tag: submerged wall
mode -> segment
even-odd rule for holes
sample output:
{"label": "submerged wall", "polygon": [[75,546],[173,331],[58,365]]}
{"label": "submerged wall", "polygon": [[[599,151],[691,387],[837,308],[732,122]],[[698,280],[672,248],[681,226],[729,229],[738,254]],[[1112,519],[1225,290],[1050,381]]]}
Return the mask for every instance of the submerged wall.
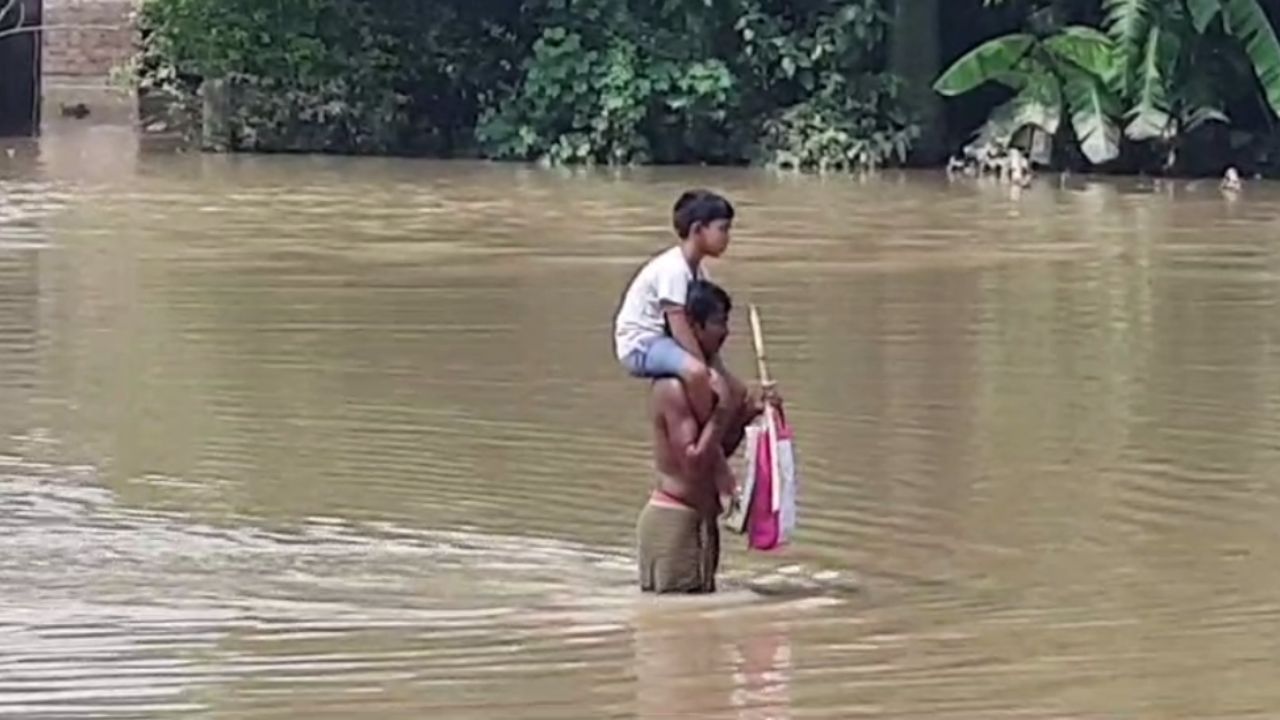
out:
{"label": "submerged wall", "polygon": [[44,0],[45,30],[42,43],[43,83],[43,125],[54,123],[133,123],[136,116],[136,101],[130,92],[108,84],[112,71],[128,62],[137,50],[138,36],[136,21],[137,0]]}
{"label": "submerged wall", "polygon": [[43,60],[45,77],[104,78],[117,66],[127,61],[135,50],[136,41],[135,4],[133,0],[44,0],[45,23],[49,28],[44,34]]}

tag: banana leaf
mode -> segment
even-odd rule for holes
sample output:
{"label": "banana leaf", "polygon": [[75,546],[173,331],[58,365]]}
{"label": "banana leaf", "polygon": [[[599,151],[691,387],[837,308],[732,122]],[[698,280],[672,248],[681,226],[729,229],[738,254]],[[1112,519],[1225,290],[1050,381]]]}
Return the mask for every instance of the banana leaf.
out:
{"label": "banana leaf", "polygon": [[1078,67],[1104,79],[1108,79],[1123,68],[1118,62],[1115,45],[1111,38],[1096,29],[1083,26],[1070,26],[1046,40],[1044,44],[1051,54],[1060,60],[1074,63]]}
{"label": "banana leaf", "polygon": [[1226,31],[1240,41],[1252,63],[1256,75],[1261,85],[1268,103],[1274,112],[1280,115],[1280,42],[1263,9],[1256,0],[1221,0]]}
{"label": "banana leaf", "polygon": [[1060,126],[1063,110],[1063,99],[1058,79],[1047,72],[1030,75],[1023,90],[1009,101],[995,109],[979,132],[979,142],[1002,147],[1008,146],[1016,133],[1025,127],[1031,126],[1043,131],[1051,136],[1055,134]]}
{"label": "banana leaf", "polygon": [[1125,133],[1128,138],[1138,142],[1154,139],[1165,139],[1175,130],[1169,99],[1169,85],[1177,60],[1180,43],[1177,35],[1166,31],[1158,25],[1153,25],[1149,31],[1143,54],[1132,84],[1137,97],[1133,107],[1127,115],[1129,120]]}
{"label": "banana leaf", "polygon": [[934,83],[934,90],[945,96],[954,96],[966,93],[988,82],[1000,82],[1007,84],[1011,73],[1027,54],[1036,42],[1035,37],[1029,34],[1013,34],[996,38],[980,45],[955,61]]}
{"label": "banana leaf", "polygon": [[1222,10],[1220,0],[1185,0],[1191,15],[1192,22],[1196,32],[1203,34]]}
{"label": "banana leaf", "polygon": [[1086,72],[1068,72],[1063,89],[1072,124],[1083,154],[1094,165],[1104,164],[1119,157],[1121,132],[1115,121],[1117,102],[1099,79]]}
{"label": "banana leaf", "polygon": [[[1105,28],[1114,41],[1120,64],[1125,70],[1115,76],[1117,91],[1122,95],[1129,96],[1131,75],[1127,70],[1138,64],[1151,22],[1152,4],[1153,0],[1103,0],[1102,4],[1105,16]],[[1164,2],[1173,0],[1158,0]]]}

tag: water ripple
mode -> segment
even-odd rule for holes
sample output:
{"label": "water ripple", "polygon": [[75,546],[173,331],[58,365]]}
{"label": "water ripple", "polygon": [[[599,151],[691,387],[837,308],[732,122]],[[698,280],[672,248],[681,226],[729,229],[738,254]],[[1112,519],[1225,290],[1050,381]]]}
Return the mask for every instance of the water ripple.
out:
{"label": "water ripple", "polygon": [[[129,157],[113,182],[39,180],[76,174],[50,167],[0,181],[0,714],[21,717],[615,717],[1244,718],[1276,714],[1273,635],[1280,627],[1276,574],[1280,414],[1275,217],[1280,191],[1259,183],[1235,203],[1203,188],[1082,178],[1046,179],[1016,199],[997,186],[917,173],[839,180],[709,168],[548,171],[505,165],[338,158]],[[726,535],[722,594],[712,598],[642,599],[634,589],[633,524],[651,478],[644,384],[627,378],[612,357],[608,327],[621,287],[638,261],[669,243],[670,199],[692,183],[725,189],[741,209],[729,256],[710,265],[741,307],[758,302],[795,427],[803,474],[801,535],[780,555],[746,553],[741,538]],[[742,312],[735,313],[728,363],[747,377],[754,367]]]}

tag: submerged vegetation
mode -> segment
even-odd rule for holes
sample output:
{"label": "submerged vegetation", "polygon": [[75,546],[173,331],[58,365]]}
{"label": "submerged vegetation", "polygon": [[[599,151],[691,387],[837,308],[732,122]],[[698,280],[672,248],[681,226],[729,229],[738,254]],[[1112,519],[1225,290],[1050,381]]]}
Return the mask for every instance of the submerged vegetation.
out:
{"label": "submerged vegetation", "polygon": [[966,146],[970,154],[1019,148],[1038,165],[1146,172],[1219,172],[1230,163],[1252,173],[1278,170],[1276,120],[1280,110],[1280,51],[1273,12],[1262,0],[949,0],[734,0],[395,0],[145,0],[140,18],[144,40],[136,71],[143,91],[177,97],[203,114],[206,145],[225,150],[387,153],[574,163],[750,163],[803,169],[856,170],[915,160],[931,164]]}
{"label": "submerged vegetation", "polygon": [[220,83],[225,115],[223,140],[229,149],[385,152],[538,160],[556,163],[768,163],[818,168],[870,167],[904,159],[917,132],[885,63],[883,50],[891,18],[883,0],[665,0],[642,2],[619,0],[404,0],[382,4],[359,0],[148,0],[141,13],[145,44],[141,67],[144,84],[191,97],[210,79]]}

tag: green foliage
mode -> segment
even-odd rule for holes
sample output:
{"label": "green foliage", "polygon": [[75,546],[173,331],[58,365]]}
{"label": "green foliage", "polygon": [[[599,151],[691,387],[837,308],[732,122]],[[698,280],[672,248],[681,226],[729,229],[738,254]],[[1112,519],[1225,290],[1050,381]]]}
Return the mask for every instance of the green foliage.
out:
{"label": "green foliage", "polygon": [[758,150],[761,162],[779,168],[847,171],[874,167],[890,162],[905,162],[911,145],[918,138],[919,128],[899,113],[896,98],[897,88],[890,78],[869,78],[866,84],[881,86],[854,93],[843,87],[843,81],[832,77],[810,99],[790,106],[765,120]]}
{"label": "green foliage", "polygon": [[642,39],[592,34],[587,30],[557,26],[546,29],[535,43],[522,81],[511,94],[482,116],[477,132],[481,145],[497,158],[542,159],[554,163],[595,162],[620,164],[653,160],[653,126],[669,128],[682,122],[681,115],[718,123],[726,120],[735,89],[735,79],[725,64],[717,59],[680,60],[661,56]]}
{"label": "green foliage", "polygon": [[192,95],[205,79],[226,81],[231,88],[233,149],[280,150],[327,150],[341,152],[449,152],[470,139],[470,130],[485,98],[485,89],[507,77],[515,43],[502,24],[517,14],[500,10],[509,3],[483,0],[403,0],[390,12],[379,3],[355,0],[145,0],[139,22],[144,36],[141,86]]}
{"label": "green foliage", "polygon": [[892,80],[883,74],[888,0],[559,0],[402,0],[396,3],[345,0],[145,0],[143,83],[192,94],[206,78],[228,81],[232,149],[465,154],[556,163],[761,162],[817,168],[870,167],[902,159],[916,133]]}
{"label": "green foliage", "polygon": [[883,44],[888,19],[880,0],[812,1],[798,5],[747,0],[740,3],[668,2],[649,12],[637,10],[634,3],[600,0],[568,5],[552,0],[544,19],[547,24],[524,65],[523,80],[483,118],[477,131],[482,147],[492,156],[563,162],[621,163],[643,161],[741,162],[752,159],[780,166],[827,169],[876,166],[904,156],[914,133],[886,79],[880,74],[875,51]]}
{"label": "green foliage", "polygon": [[1230,123],[1226,110],[1235,88],[1256,88],[1271,113],[1280,113],[1280,43],[1258,0],[1099,0],[1103,31],[1081,26],[1060,27],[1046,36],[1017,33],[989,40],[960,58],[938,78],[934,88],[947,97],[966,93],[988,83],[1002,84],[1017,93],[1006,104],[995,109],[979,134],[980,141],[1007,145],[1016,133],[1029,126],[1054,135],[1064,110],[1070,118],[1074,143],[1090,162],[1102,165],[1120,156],[1126,143],[1162,146],[1171,158],[1188,135],[1209,122]]}
{"label": "green foliage", "polygon": [[739,69],[748,117],[762,117],[753,156],[767,165],[798,169],[847,170],[871,168],[893,162],[903,162],[919,131],[899,97],[896,79],[878,71],[891,17],[879,0],[857,0],[850,2],[813,2],[798,4],[809,12],[787,13],[785,3],[774,7],[761,2],[747,3],[733,26],[740,42]]}

